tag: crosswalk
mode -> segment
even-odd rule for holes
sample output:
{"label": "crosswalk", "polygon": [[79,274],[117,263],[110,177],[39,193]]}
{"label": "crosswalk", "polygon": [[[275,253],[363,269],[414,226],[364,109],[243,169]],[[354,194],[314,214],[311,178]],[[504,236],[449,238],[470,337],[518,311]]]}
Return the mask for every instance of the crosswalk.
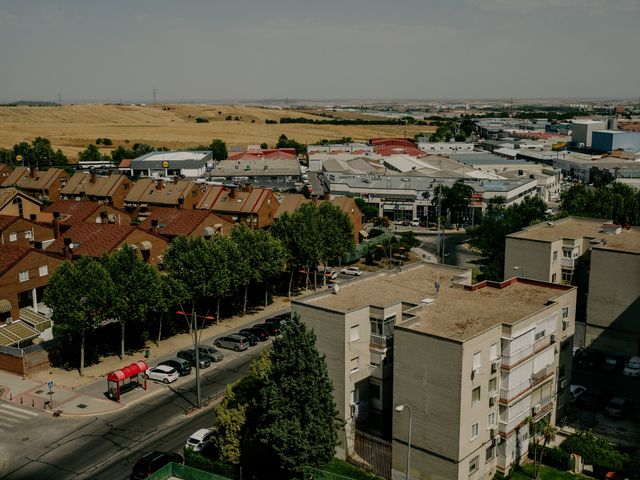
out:
{"label": "crosswalk", "polygon": [[10,405],[6,403],[0,403],[0,431],[6,431],[15,430],[19,425],[40,415],[39,413],[25,408],[21,408],[17,406]]}

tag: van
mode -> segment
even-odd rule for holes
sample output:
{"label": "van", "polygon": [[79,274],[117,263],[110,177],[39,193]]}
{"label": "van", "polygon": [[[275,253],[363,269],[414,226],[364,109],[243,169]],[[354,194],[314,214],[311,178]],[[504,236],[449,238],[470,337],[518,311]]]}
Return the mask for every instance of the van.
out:
{"label": "van", "polygon": [[629,359],[623,371],[623,375],[631,377],[636,377],[640,376],[640,356],[634,356]]}
{"label": "van", "polygon": [[242,351],[247,349],[249,345],[246,338],[238,335],[227,335],[229,336],[222,337],[215,340],[214,345],[219,348],[225,348],[232,349],[238,352]]}

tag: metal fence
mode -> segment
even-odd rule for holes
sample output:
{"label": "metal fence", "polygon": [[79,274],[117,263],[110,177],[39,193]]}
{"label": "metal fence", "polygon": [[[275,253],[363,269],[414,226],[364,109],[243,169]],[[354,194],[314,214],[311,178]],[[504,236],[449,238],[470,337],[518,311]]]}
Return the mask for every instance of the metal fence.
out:
{"label": "metal fence", "polygon": [[353,480],[352,478],[329,472],[321,470],[311,467],[303,467],[303,480]]}
{"label": "metal fence", "polygon": [[149,480],[165,480],[172,477],[187,480],[231,480],[230,478],[207,472],[183,465],[175,463],[169,463],[148,477]]}

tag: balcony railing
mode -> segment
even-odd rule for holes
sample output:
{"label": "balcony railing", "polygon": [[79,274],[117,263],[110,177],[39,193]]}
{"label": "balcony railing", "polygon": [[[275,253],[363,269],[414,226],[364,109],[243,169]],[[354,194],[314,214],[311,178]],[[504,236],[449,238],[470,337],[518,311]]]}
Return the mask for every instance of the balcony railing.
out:
{"label": "balcony railing", "polygon": [[384,350],[391,347],[393,344],[393,335],[388,335],[370,334],[370,347],[377,349]]}
{"label": "balcony railing", "polygon": [[503,351],[501,362],[501,366],[508,368],[512,367],[528,357],[534,354],[533,346],[530,345],[512,354],[505,354]]}
{"label": "balcony railing", "polygon": [[572,268],[575,266],[574,261],[574,259],[564,258],[561,261],[561,266],[564,267]]}
{"label": "balcony railing", "polygon": [[502,420],[498,422],[498,432],[501,434],[506,434],[510,432],[514,429],[521,423],[524,421],[530,412],[529,408],[522,411],[515,416],[511,419],[507,421],[502,421]]}
{"label": "balcony railing", "polygon": [[538,372],[532,374],[531,377],[531,386],[534,386],[538,384],[544,380],[550,377],[553,373],[553,369],[548,367],[544,368]]}
{"label": "balcony railing", "polygon": [[500,389],[500,401],[507,402],[515,398],[524,392],[531,388],[531,381],[528,377],[526,380],[515,386],[511,388],[504,388]]}

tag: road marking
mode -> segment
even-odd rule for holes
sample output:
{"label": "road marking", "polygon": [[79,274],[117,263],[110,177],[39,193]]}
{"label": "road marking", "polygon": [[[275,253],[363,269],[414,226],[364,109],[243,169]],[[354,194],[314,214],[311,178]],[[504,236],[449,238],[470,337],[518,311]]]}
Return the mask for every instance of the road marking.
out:
{"label": "road marking", "polygon": [[33,412],[26,410],[22,408],[16,407],[10,405],[4,404],[0,404],[0,408],[3,409],[8,410],[12,410],[25,415],[32,416],[37,416],[40,414],[37,412]]}

